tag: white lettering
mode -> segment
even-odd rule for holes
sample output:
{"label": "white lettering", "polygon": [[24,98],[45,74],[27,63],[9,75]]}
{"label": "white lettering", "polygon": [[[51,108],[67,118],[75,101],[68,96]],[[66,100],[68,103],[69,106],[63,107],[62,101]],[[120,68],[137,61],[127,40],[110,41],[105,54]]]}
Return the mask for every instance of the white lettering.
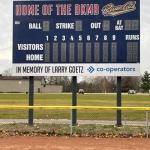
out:
{"label": "white lettering", "polygon": [[38,29],[36,30],[42,29],[41,24],[42,23],[29,23],[29,27],[30,31],[32,29]]}
{"label": "white lettering", "polygon": [[26,57],[26,61],[43,61],[43,54],[27,54]]}
{"label": "white lettering", "polygon": [[126,40],[139,40],[140,38],[140,36],[138,35],[127,35],[125,36]]}
{"label": "white lettering", "polygon": [[56,29],[75,29],[75,24],[73,23],[56,23]]}
{"label": "white lettering", "polygon": [[91,29],[100,29],[101,27],[101,23],[99,22],[97,23],[91,23]]}
{"label": "white lettering", "polygon": [[44,48],[43,44],[17,44],[18,48],[18,50],[43,50]]}

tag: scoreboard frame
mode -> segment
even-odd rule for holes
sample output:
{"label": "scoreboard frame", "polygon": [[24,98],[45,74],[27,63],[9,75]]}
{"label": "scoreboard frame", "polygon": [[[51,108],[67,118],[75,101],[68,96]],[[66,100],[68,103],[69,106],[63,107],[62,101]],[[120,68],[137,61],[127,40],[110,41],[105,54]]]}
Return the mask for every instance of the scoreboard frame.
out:
{"label": "scoreboard frame", "polygon": [[62,1],[55,1],[13,1],[13,59],[12,57],[13,65],[12,69],[14,76],[139,76],[140,74],[140,0],[121,0],[116,2],[116,0],[108,0],[107,2],[103,0],[87,0],[83,2],[79,0],[72,1],[68,0]]}

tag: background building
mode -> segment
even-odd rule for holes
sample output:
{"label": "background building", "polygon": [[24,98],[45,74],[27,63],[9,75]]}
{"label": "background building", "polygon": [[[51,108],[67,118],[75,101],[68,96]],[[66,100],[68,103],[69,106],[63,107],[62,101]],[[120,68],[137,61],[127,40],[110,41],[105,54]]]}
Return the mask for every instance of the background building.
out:
{"label": "background building", "polygon": [[[29,81],[28,77],[11,77],[5,76],[7,77],[0,76],[0,92],[3,93],[24,93],[28,92],[29,86]],[[37,93],[61,93],[63,90],[63,86],[59,85],[45,85],[43,82],[41,77],[35,77],[34,80],[34,92]]]}

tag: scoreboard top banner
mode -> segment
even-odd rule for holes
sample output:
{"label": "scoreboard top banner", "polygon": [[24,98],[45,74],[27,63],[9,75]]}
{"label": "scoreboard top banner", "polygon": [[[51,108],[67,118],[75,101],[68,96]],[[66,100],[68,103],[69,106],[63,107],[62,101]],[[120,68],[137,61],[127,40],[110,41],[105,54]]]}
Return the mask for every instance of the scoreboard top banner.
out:
{"label": "scoreboard top banner", "polygon": [[139,68],[140,60],[140,0],[122,0],[118,1],[114,0],[88,0],[84,1],[78,0],[73,1],[69,0],[62,1],[56,0],[58,1],[14,1],[13,4],[13,75],[24,76],[135,76],[140,74]]}

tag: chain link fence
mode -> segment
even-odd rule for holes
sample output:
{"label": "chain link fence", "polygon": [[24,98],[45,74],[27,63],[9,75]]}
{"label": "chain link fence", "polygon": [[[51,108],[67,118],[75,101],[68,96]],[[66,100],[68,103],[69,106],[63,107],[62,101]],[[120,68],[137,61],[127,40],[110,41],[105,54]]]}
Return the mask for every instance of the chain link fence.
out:
{"label": "chain link fence", "polygon": [[[135,101],[129,101],[124,95],[123,97],[124,103],[130,104],[130,107],[123,107],[119,108],[115,107],[116,95],[110,95],[109,98],[106,94],[102,95],[91,94],[85,95],[78,95],[78,107],[71,107],[71,94],[51,94],[47,95],[41,94],[36,94],[34,104],[36,106],[30,107],[28,105],[28,95],[26,94],[9,94],[0,94],[0,133],[4,131],[10,133],[18,131],[25,133],[39,133],[51,135],[51,134],[72,135],[94,135],[107,137],[117,136],[149,137],[150,134],[149,129],[150,128],[149,124],[150,108],[148,104],[146,107],[142,107],[145,102],[148,102],[147,99],[141,100],[139,106],[135,107],[131,104]],[[34,122],[33,126],[28,126],[29,109],[33,109],[34,118]],[[72,109],[77,109],[77,122],[76,126],[72,126]],[[117,109],[122,111],[121,118],[122,116],[122,126],[117,128]],[[133,96],[130,96],[130,98],[137,99]],[[149,99],[149,96],[145,97]],[[125,104],[122,105],[126,106]]]}
{"label": "chain link fence", "polygon": [[[0,131],[5,130],[12,133],[14,131],[19,130],[23,132],[30,130],[28,132],[35,132],[41,131],[45,133],[50,132],[54,129],[57,130],[61,130],[57,133],[62,132],[68,135],[71,134],[92,135],[96,134],[97,135],[109,135],[113,136],[117,135],[124,136],[132,136],[137,137],[141,136],[145,137],[149,137],[150,132],[149,131],[150,126],[149,125],[149,112],[150,108],[148,107],[127,108],[119,108],[117,109],[122,109],[122,126],[117,128],[116,119],[116,112],[117,108],[111,107],[100,107],[82,106],[73,107],[69,106],[40,106],[36,107],[36,106],[31,107],[25,106],[0,106],[1,113],[0,124]],[[28,123],[28,109],[34,109],[34,123],[32,128]],[[76,126],[72,126],[72,109],[77,108],[77,122]]]}

